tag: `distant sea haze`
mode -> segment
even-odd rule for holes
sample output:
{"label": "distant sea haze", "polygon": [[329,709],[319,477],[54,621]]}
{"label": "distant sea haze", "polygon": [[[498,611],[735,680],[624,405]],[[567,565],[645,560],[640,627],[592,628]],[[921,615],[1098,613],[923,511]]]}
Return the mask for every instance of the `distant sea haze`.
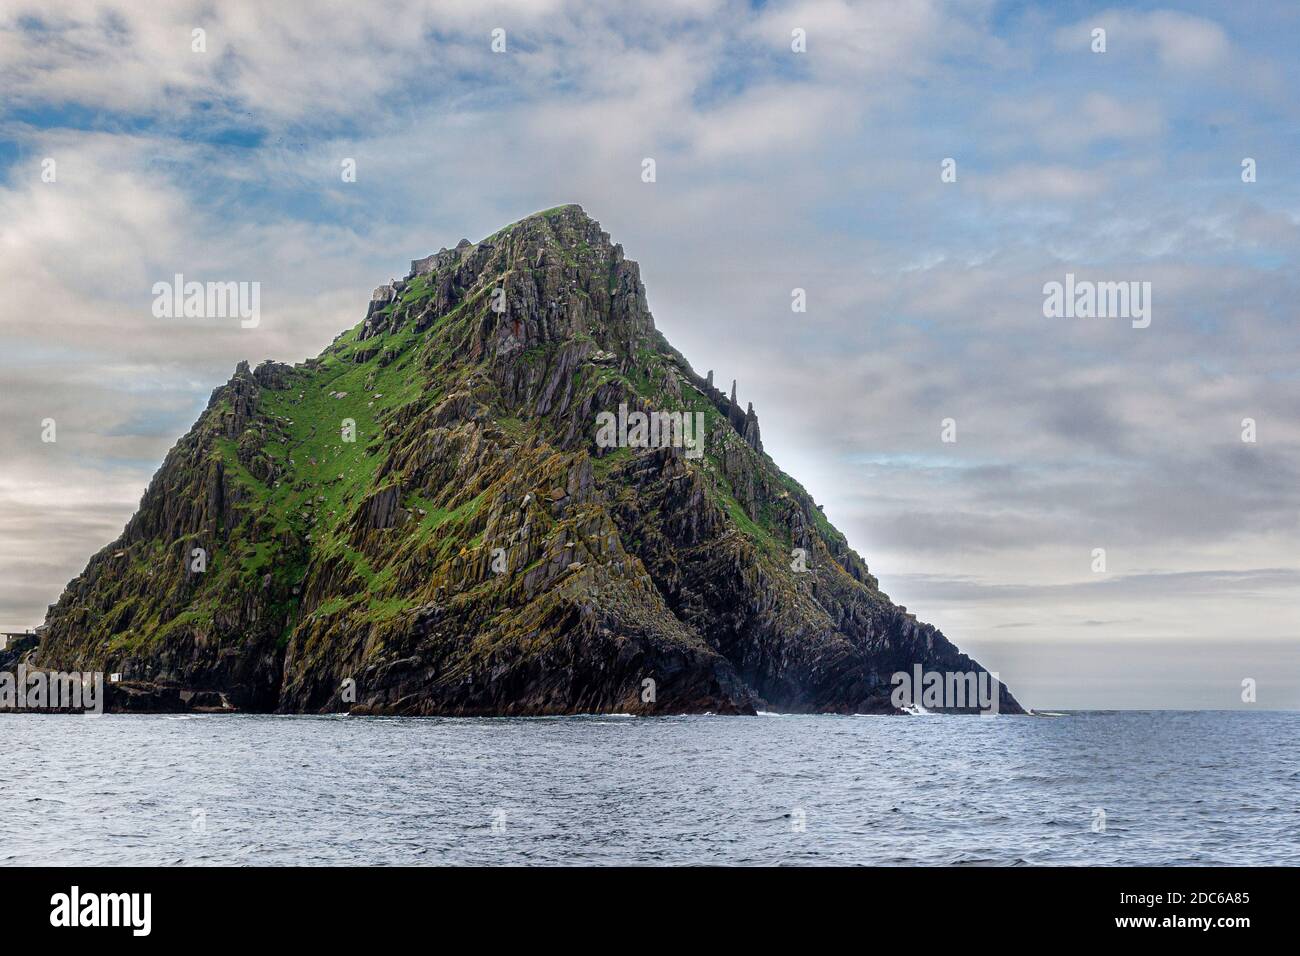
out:
{"label": "distant sea haze", "polygon": [[1300,714],[1281,712],[1165,712],[1073,712],[1060,716],[790,716],[730,717],[382,718],[237,715],[102,716],[0,715],[8,751],[0,767],[0,793],[13,795],[0,815],[0,864],[503,864],[1237,865],[1300,864],[1295,796],[1300,785]]}

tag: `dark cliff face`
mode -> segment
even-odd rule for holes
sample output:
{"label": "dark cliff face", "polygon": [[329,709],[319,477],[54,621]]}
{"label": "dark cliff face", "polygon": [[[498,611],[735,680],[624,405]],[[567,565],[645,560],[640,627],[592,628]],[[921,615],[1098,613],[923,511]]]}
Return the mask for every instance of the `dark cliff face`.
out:
{"label": "dark cliff face", "polygon": [[[897,671],[981,671],[936,630],[895,606],[804,490],[763,454],[757,417],[696,373],[654,328],[637,266],[575,205],[529,217],[489,238],[415,261],[408,278],[376,291],[364,321],[306,364],[241,366],[166,458],[120,538],[94,556],[49,612],[47,635],[30,657],[35,666],[121,673],[108,698],[114,709],[190,708],[428,714],[528,714],[594,712],[892,711],[890,675]],[[598,439],[598,415],[680,411],[703,422],[702,447],[611,447]],[[1001,712],[1020,712],[1012,696],[999,686]]]}

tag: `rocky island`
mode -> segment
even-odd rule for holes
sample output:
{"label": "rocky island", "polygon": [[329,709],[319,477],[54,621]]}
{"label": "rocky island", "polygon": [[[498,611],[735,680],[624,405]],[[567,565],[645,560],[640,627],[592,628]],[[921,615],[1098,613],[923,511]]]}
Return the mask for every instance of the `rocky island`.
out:
{"label": "rocky island", "polygon": [[[108,672],[108,709],[471,715],[627,713],[892,712],[890,674],[913,670],[986,673],[935,629],[894,604],[805,490],[764,454],[757,415],[695,371],[655,328],[637,266],[577,205],[533,215],[488,237],[413,262],[407,277],[376,289],[364,320],[315,358],[298,365],[242,363],[166,457],[120,537],[94,556],[51,608],[39,637],[6,653],[31,668]],[[600,416],[619,416],[618,441],[596,441]],[[995,682],[1002,713],[1021,712],[1007,688]],[[695,426],[694,445],[672,440]]]}

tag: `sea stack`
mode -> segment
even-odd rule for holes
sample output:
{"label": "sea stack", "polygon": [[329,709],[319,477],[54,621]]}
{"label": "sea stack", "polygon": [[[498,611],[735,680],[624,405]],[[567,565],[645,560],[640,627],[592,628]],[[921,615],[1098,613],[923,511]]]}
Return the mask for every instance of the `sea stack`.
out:
{"label": "sea stack", "polygon": [[[895,605],[804,489],[763,451],[756,411],[720,394],[655,328],[636,263],[580,207],[568,204],[526,218],[484,239],[413,260],[409,274],[357,299],[362,320],[318,356],[297,365],[242,363],[164,460],[121,536],[94,556],[51,608],[40,642],[23,654],[30,666],[121,674],[108,688],[109,710],[218,710],[469,715],[626,713],[891,712],[891,675],[901,671],[984,672],[935,629]],[[622,406],[648,422],[643,444],[603,448],[596,440],[597,418]],[[673,436],[699,414],[704,454],[692,458]],[[999,683],[1001,714],[1021,710]]]}

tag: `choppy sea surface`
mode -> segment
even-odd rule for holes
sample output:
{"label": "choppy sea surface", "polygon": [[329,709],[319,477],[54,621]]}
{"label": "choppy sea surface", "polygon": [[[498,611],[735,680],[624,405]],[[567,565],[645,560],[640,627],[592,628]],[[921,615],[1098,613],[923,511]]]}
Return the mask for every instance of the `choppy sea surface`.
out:
{"label": "choppy sea surface", "polygon": [[0,865],[77,864],[672,864],[1247,865],[1300,863],[1300,712],[1074,712],[1054,717],[877,716],[621,717],[454,719],[255,716],[111,716],[0,715]]}

